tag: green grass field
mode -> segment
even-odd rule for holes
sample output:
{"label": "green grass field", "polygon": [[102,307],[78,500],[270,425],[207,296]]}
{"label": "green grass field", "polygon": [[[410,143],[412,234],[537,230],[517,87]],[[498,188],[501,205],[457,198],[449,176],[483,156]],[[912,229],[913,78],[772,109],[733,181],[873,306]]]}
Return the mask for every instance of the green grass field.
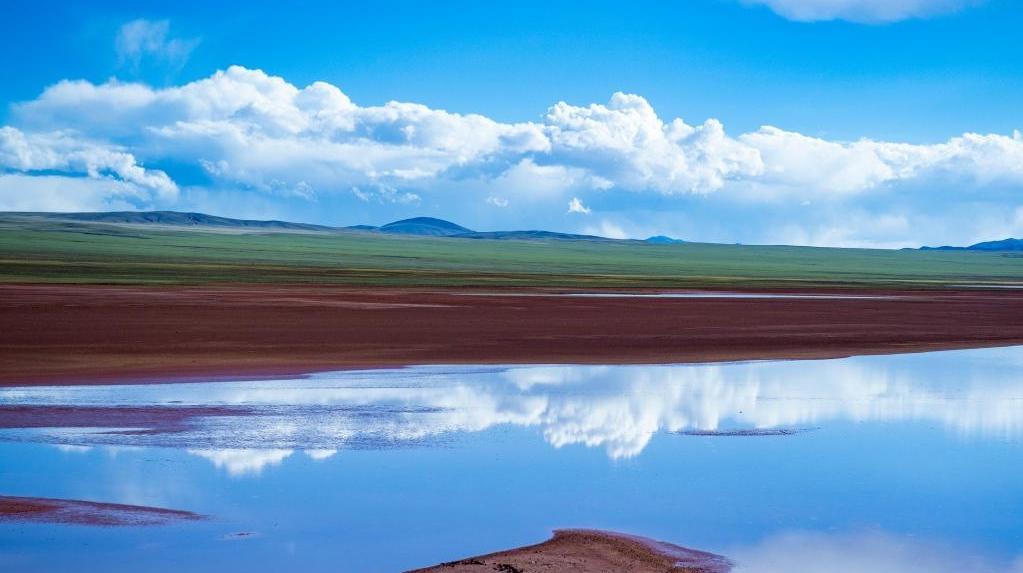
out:
{"label": "green grass field", "polygon": [[0,219],[0,283],[166,284],[251,283],[290,283],[411,286],[530,286],[580,288],[594,287],[637,288],[771,288],[825,286],[925,288],[966,284],[972,285],[1023,282],[1023,257],[1008,253],[879,250],[697,244],[655,245],[632,242],[521,241],[454,239],[350,233],[287,233],[247,234],[218,231]]}

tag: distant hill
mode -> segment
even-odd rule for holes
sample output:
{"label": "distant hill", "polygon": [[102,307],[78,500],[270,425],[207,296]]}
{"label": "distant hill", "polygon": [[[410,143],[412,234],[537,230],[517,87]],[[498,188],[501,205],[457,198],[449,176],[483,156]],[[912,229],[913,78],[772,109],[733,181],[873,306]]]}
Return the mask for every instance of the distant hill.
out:
{"label": "distant hill", "polygon": [[656,235],[645,239],[645,242],[653,244],[681,244],[686,242],[683,240],[674,238],[662,235]]}
{"label": "distant hill", "polygon": [[147,224],[177,226],[197,226],[273,230],[332,231],[334,228],[318,225],[286,222],[275,220],[245,220],[214,216],[200,213],[166,211],[130,212],[90,212],[68,213],[18,212],[4,213],[6,217],[43,219],[53,221],[63,221],[86,222],[131,225]]}
{"label": "distant hill", "polygon": [[432,236],[451,236],[471,233],[475,231],[445,220],[429,217],[417,217],[397,221],[381,226],[377,230],[384,233]]}
{"label": "distant hill", "polygon": [[1023,251],[1023,239],[1008,238],[1003,240],[991,241],[978,243],[965,247],[948,246],[934,247],[922,247],[921,250],[951,250],[960,251],[964,250],[971,251],[999,252],[1004,251]]}
{"label": "distant hill", "polygon": [[977,243],[968,247],[969,250],[990,251],[1023,251],[1023,239],[1008,238],[1003,240]]}
{"label": "distant hill", "polygon": [[514,240],[542,240],[546,239],[580,241],[615,241],[612,239],[591,235],[572,234],[547,231],[533,230],[527,231],[507,231],[485,232],[473,232],[458,234],[453,236],[458,238],[479,239]]}
{"label": "distant hill", "polygon": [[396,221],[379,227],[372,227],[363,225],[347,227],[347,229],[377,231],[381,233],[475,239],[508,240],[578,240],[601,241],[614,240],[598,236],[574,234],[537,230],[515,231],[493,231],[483,232],[470,229],[446,220],[430,217],[418,217]]}
{"label": "distant hill", "polygon": [[[20,220],[40,220],[57,224],[81,223],[98,223],[112,225],[151,225],[219,228],[256,231],[348,232],[362,232],[420,236],[500,240],[610,241],[619,240],[594,235],[576,234],[539,230],[495,231],[476,231],[449,221],[432,217],[418,217],[396,221],[380,226],[356,225],[343,228],[275,220],[254,220],[236,219],[191,212],[159,211],[138,212],[134,211],[117,212],[89,212],[67,213],[27,212],[0,212],[0,221]],[[655,244],[673,244],[685,241],[664,236],[655,236],[640,242]]]}

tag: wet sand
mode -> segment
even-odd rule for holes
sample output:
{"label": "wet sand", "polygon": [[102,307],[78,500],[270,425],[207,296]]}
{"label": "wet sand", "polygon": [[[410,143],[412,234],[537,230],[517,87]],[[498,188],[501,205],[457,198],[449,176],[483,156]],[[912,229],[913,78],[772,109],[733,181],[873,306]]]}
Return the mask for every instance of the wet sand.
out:
{"label": "wet sand", "polygon": [[0,405],[0,429],[21,428],[112,428],[121,433],[164,433],[181,431],[198,418],[248,415],[250,411],[246,408],[210,406],[143,406],[139,407],[119,406],[104,407],[36,405],[5,405]]}
{"label": "wet sand", "polygon": [[557,530],[552,539],[540,544],[442,564],[418,570],[409,573],[480,573],[494,571],[509,573],[563,573],[567,572],[592,573],[726,573],[732,567],[726,558],[717,555],[632,536],[592,530]]}
{"label": "wet sand", "polygon": [[313,286],[148,287],[59,285],[0,285],[0,385],[103,383],[295,375],[323,370],[420,364],[673,363],[759,359],[819,358],[1023,344],[1023,295],[1006,289],[925,290],[921,291],[799,290],[787,294],[837,295],[843,298],[671,298],[567,296],[535,290],[431,290]]}
{"label": "wet sand", "polygon": [[63,499],[24,497],[0,496],[0,523],[11,522],[28,522],[104,526],[132,526],[159,525],[178,521],[203,520],[203,516],[191,512],[151,507],[105,503]]}

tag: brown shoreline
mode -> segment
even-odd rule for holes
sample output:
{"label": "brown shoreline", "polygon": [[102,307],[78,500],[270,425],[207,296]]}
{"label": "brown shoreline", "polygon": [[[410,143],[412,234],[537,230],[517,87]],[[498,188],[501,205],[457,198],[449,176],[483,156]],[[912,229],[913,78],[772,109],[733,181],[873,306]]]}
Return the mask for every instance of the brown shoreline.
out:
{"label": "brown shoreline", "polygon": [[480,573],[494,571],[510,573],[559,573],[567,571],[591,572],[668,573],[727,573],[731,568],[730,562],[722,556],[634,536],[595,530],[557,530],[550,540],[539,544],[446,563],[406,573]]}
{"label": "brown shoreline", "polygon": [[1023,344],[1023,294],[1005,290],[884,290],[800,289],[797,294],[867,296],[872,298],[743,299],[739,298],[602,298],[554,296],[542,290],[364,288],[287,285],[261,286],[145,287],[141,286],[0,285],[0,385],[79,384],[300,375],[314,371],[419,364],[662,363],[821,358]]}
{"label": "brown shoreline", "polygon": [[200,515],[185,511],[152,507],[52,498],[0,496],[0,523],[15,522],[25,522],[103,526],[137,526],[160,525],[178,521],[191,521],[205,519]]}

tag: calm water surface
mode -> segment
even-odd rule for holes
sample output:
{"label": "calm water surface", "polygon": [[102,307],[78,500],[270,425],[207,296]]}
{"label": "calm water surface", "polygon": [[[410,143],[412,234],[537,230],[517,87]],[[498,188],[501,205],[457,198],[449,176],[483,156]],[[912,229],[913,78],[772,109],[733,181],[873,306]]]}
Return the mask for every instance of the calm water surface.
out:
{"label": "calm water surface", "polygon": [[146,571],[275,570],[394,571],[539,541],[555,527],[596,527],[643,535],[728,555],[745,572],[1023,572],[1023,347],[833,360],[663,366],[426,367],[321,374],[301,379],[226,383],[0,389],[0,404],[102,406],[220,406],[246,415],[200,417],[172,432],[140,433],[138,427],[0,430],[0,494],[81,499],[182,509],[209,515],[210,520],[153,527],[94,528],[68,525],[0,524],[0,571]]}

